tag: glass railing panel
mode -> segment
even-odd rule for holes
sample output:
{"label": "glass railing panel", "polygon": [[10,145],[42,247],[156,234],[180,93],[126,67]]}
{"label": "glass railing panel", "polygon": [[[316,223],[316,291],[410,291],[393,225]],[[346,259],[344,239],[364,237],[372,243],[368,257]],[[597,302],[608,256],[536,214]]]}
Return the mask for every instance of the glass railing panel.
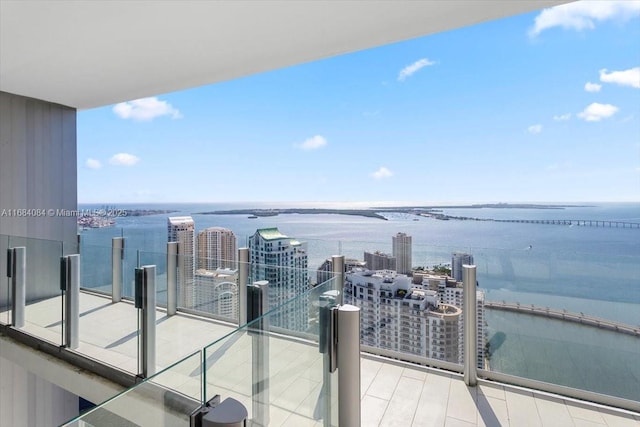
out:
{"label": "glass railing panel", "polygon": [[24,317],[25,321],[24,325],[21,329],[42,339],[58,345],[62,345],[62,292],[60,288],[60,259],[63,254],[63,243],[58,241],[10,236],[7,243],[9,248],[26,247],[25,298],[26,304]]}
{"label": "glass railing panel", "polygon": [[129,217],[128,220],[134,222],[123,228],[122,235],[125,239],[130,247],[145,251],[156,252],[162,252],[166,251],[167,237],[167,221],[166,217],[162,218],[155,216],[141,216],[134,219]]}
{"label": "glass railing panel", "polygon": [[[250,266],[248,282],[249,284],[262,281],[268,281],[270,286],[269,301],[268,307],[271,309],[282,306],[289,301],[295,301],[299,295],[304,294],[311,290],[316,282],[317,270],[306,267],[306,263],[301,263],[303,267],[290,267],[279,264],[276,257],[273,262],[262,263],[256,262],[252,262]],[[273,316],[270,323],[275,326],[290,329],[298,328],[295,323],[299,320],[298,316],[290,316],[284,313],[284,309],[278,314]],[[334,277],[332,272],[327,272],[321,276],[326,281]],[[290,310],[297,311],[296,306],[292,305],[285,309]]]}
{"label": "glass railing panel", "polygon": [[130,242],[125,240],[125,247],[123,251],[122,273],[123,277],[122,282],[122,297],[129,299],[133,299],[135,295],[135,270],[141,266],[142,266],[140,258],[141,250],[138,248],[130,245]]}
{"label": "glass railing panel", "polygon": [[[139,373],[138,362],[139,310],[135,308],[133,301],[133,285],[135,265],[123,265],[122,300],[112,303],[113,281],[111,237],[109,238],[109,246],[93,245],[81,242],[80,264],[81,284],[79,316],[79,346],[74,350],[84,355],[135,375]],[[128,250],[135,255],[133,259],[137,261],[137,250]],[[172,361],[178,360],[177,356]]]}
{"label": "glass railing panel", "polygon": [[81,288],[111,296],[113,279],[112,274],[112,246],[104,246],[85,244],[81,241],[80,252],[80,268],[81,280],[80,284]]}
{"label": "glass railing panel", "polygon": [[640,366],[635,362],[640,356],[640,256],[568,251],[538,251],[533,245],[517,250],[472,249],[475,263],[478,267],[478,280],[486,295],[484,322],[487,327],[487,340],[488,368],[493,371],[638,401],[640,390],[637,380],[640,376]]}
{"label": "glass railing panel", "polygon": [[0,235],[0,324],[9,324],[11,321],[11,279],[7,274],[7,251],[9,247],[9,236],[5,235]]}
{"label": "glass railing panel", "polygon": [[142,251],[139,251],[139,267],[150,265],[154,265],[156,268],[156,276],[155,280],[156,292],[156,304],[160,307],[166,307],[167,301],[167,256],[166,252],[158,252]]}
{"label": "glass railing panel", "polygon": [[202,405],[202,351],[197,351],[139,384],[129,389],[74,419],[68,422],[64,426],[82,427],[89,426],[98,427],[131,425],[169,427],[189,424],[190,415]]}
{"label": "glass railing panel", "polygon": [[239,320],[239,307],[238,302],[239,284],[239,277],[238,262],[234,260],[223,260],[211,258],[197,257],[195,261],[195,268],[193,280],[193,305],[192,309],[194,313],[237,324]]}
{"label": "glass railing panel", "polygon": [[[326,425],[336,425],[337,407],[337,396],[331,384],[337,381],[337,374],[328,374],[326,356],[319,351],[319,331],[317,325],[320,296],[329,291],[336,291],[336,280],[330,280],[270,311],[260,318],[205,348],[205,396],[207,400],[219,394],[222,399],[233,398],[243,404],[248,411],[250,423],[261,425],[304,425],[316,423],[323,424],[323,420],[333,420]],[[296,325],[292,328],[275,327],[272,321],[281,322],[283,317],[288,319],[288,325]]]}

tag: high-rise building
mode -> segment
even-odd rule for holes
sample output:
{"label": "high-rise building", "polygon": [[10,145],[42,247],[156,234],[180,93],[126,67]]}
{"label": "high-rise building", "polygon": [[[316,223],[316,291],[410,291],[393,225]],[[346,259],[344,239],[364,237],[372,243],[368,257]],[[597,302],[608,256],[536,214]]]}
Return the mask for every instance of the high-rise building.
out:
{"label": "high-rise building", "polygon": [[188,216],[180,217],[168,217],[168,242],[178,242],[178,266],[177,273],[178,303],[180,307],[190,308],[194,308],[194,293],[193,293],[195,262],[194,261],[195,243],[194,239],[195,227],[192,217]]}
{"label": "high-rise building", "polygon": [[461,358],[459,333],[462,314],[460,308],[439,302],[437,291],[427,290],[412,284],[410,278],[390,270],[375,271],[358,269],[347,272],[344,293],[344,302],[361,308],[361,323],[360,334],[361,344],[392,350],[397,352],[459,363]]}
{"label": "high-rise building", "polygon": [[197,268],[212,271],[221,268],[237,269],[237,240],[235,235],[232,230],[220,227],[210,227],[199,232],[197,236],[197,250],[198,256],[197,263]]}
{"label": "high-rise building", "polygon": [[[333,262],[332,258],[327,258],[323,263],[317,270],[316,275],[318,285],[330,279],[333,275]],[[344,262],[345,272],[349,271],[356,268],[366,268],[366,262],[352,258],[346,258]]]}
{"label": "high-rise building", "polygon": [[195,271],[194,280],[194,310],[201,311],[227,320],[238,321],[238,287],[237,283],[238,275],[237,270],[231,269],[220,268],[213,270],[199,269]]}
{"label": "high-rise building", "polygon": [[366,266],[369,270],[396,270],[396,259],[394,256],[377,251],[373,252],[368,252],[364,251],[364,259]]}
{"label": "high-rise building", "polygon": [[463,281],[463,270],[462,266],[466,264],[467,265],[473,265],[474,261],[473,256],[470,254],[462,252],[455,252],[452,254],[451,271],[451,276],[457,281]]}
{"label": "high-rise building", "polygon": [[396,259],[396,271],[401,274],[410,275],[412,270],[412,237],[402,232],[398,232],[396,236],[392,236],[392,254]]}
{"label": "high-rise building", "polygon": [[[425,274],[421,283],[417,284],[408,277],[390,270],[371,271],[363,269],[354,269],[347,272],[344,293],[344,302],[361,307],[361,344],[463,364],[464,321],[462,310],[463,285],[445,276]],[[484,324],[484,292],[478,291],[476,295],[478,324],[476,333],[478,354],[477,367],[484,367],[484,347],[486,342]]]}
{"label": "high-rise building", "polygon": [[[251,270],[251,277],[253,281],[265,280],[269,282],[268,291],[269,307],[275,307],[285,304],[309,289],[308,262],[306,244],[290,238],[283,234],[276,228],[266,228],[257,230],[249,239]],[[308,302],[306,298],[296,298],[293,302],[289,303],[270,316],[271,323],[280,327],[297,330],[306,330],[308,326]]]}

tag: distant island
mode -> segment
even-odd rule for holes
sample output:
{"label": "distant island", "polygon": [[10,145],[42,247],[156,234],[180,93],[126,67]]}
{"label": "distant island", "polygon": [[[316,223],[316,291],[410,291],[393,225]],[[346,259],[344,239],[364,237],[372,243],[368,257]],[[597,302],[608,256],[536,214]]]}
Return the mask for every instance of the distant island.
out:
{"label": "distant island", "polygon": [[119,216],[143,216],[163,214],[168,214],[173,213],[178,211],[174,210],[170,210],[150,209],[125,209],[122,210],[123,214]]}
{"label": "distant island", "polygon": [[388,219],[379,213],[401,213],[412,214],[418,216],[426,216],[440,219],[477,220],[476,218],[462,217],[456,217],[442,214],[442,209],[470,209],[493,208],[516,209],[564,209],[570,207],[591,207],[586,205],[553,205],[531,204],[518,204],[499,203],[493,204],[452,205],[444,206],[422,206],[400,207],[374,207],[366,209],[344,209],[306,208],[262,209],[248,209],[224,210],[193,213],[203,215],[246,215],[251,218],[275,216],[281,214],[331,214],[360,216],[384,220]]}
{"label": "distant island", "polygon": [[195,213],[195,214],[208,215],[247,215],[250,217],[264,217],[275,216],[281,214],[330,214],[349,215],[362,216],[384,220],[388,219],[373,210],[367,209],[325,209],[321,208],[317,209],[299,208],[288,208],[286,209],[249,209],[227,210],[204,212]]}

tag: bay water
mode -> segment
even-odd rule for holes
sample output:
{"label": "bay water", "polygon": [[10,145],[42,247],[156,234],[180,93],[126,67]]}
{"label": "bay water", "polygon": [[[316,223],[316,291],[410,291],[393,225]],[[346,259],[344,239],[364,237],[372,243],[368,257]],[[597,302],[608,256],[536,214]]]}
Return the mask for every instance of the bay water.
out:
{"label": "bay water", "polygon": [[[468,252],[474,256],[480,288],[484,289],[487,301],[507,301],[578,312],[636,326],[640,325],[640,228],[600,227],[482,221],[440,220],[403,213],[384,212],[385,220],[359,216],[330,214],[290,214],[253,218],[243,215],[205,215],[200,212],[235,209],[320,208],[362,208],[357,206],[314,203],[213,203],[209,204],[116,205],[120,209],[158,209],[175,210],[170,214],[118,217],[115,227],[81,230],[82,246],[105,249],[84,252],[90,257],[104,257],[110,254],[111,237],[125,236],[127,249],[141,251],[143,258],[161,260],[166,250],[168,216],[191,215],[198,231],[213,226],[229,228],[237,235],[239,247],[246,246],[247,238],[260,228],[277,227],[284,235],[307,242],[309,269],[316,270],[328,256],[339,254],[362,260],[364,251],[379,251],[391,253],[391,237],[400,231],[411,235],[413,240],[412,264],[429,268],[439,264],[449,264],[454,251]],[[486,318],[491,346],[491,369],[511,374],[639,400],[640,392],[640,338],[586,326],[523,314],[487,309]],[[506,208],[457,209],[441,208],[445,215],[490,219],[553,220],[573,219],[640,223],[640,203],[601,204],[556,209]],[[83,271],[83,278],[98,274],[108,275],[109,270],[106,266],[101,273]],[[103,205],[81,205],[78,209],[98,209]],[[85,259],[83,265],[105,264]]]}

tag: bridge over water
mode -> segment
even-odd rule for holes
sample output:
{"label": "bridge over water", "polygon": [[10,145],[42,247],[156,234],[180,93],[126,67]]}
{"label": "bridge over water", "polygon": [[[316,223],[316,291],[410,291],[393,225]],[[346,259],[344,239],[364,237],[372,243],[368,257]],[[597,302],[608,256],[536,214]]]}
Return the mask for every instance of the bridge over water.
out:
{"label": "bridge over water", "polygon": [[580,313],[577,313],[564,310],[552,309],[548,307],[541,307],[530,304],[526,304],[491,301],[485,301],[485,308],[509,311],[534,315],[573,322],[609,330],[623,333],[637,337],[640,337],[640,326],[629,325]]}
{"label": "bridge over water", "polygon": [[640,229],[640,223],[620,221],[598,220],[570,219],[555,220],[553,219],[526,220],[522,219],[493,219],[492,221],[498,222],[519,223],[544,224],[575,226],[603,227],[620,228],[635,228]]}

